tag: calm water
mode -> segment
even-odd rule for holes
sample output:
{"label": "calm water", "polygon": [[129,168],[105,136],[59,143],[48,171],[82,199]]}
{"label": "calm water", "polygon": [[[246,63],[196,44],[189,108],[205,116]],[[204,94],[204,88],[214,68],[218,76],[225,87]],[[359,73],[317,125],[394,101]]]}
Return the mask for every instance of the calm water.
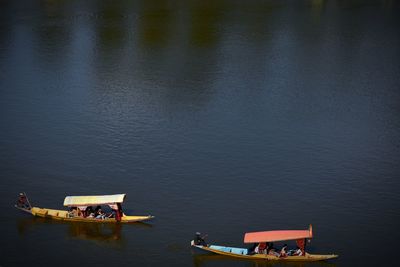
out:
{"label": "calm water", "polygon": [[[102,266],[108,264],[129,266],[272,266],[266,263],[237,260],[192,251],[188,244],[196,230],[208,234],[208,242],[241,247],[244,232],[273,229],[306,229],[312,222],[315,236],[309,247],[311,253],[338,253],[341,258],[324,264],[305,264],[300,266],[336,266],[389,265],[399,246],[400,196],[400,74],[400,7],[396,1],[146,1],[0,1],[0,214],[1,232],[0,266]],[[16,195],[25,190],[33,204],[44,207],[61,208],[65,195],[127,193],[125,208],[127,213],[156,215],[152,223],[115,226],[61,223],[32,218],[12,208]],[[274,266],[299,266],[295,264],[274,264]]]}

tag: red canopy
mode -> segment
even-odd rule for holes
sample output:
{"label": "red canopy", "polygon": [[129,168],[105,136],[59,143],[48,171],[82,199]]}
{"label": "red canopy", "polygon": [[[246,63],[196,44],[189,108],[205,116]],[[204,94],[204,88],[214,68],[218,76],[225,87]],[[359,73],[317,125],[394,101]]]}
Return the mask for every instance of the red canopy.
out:
{"label": "red canopy", "polygon": [[282,230],[270,231],[256,232],[246,233],[244,237],[244,243],[248,243],[271,242],[278,241],[293,240],[309,238],[312,238],[312,227],[311,224],[308,230]]}

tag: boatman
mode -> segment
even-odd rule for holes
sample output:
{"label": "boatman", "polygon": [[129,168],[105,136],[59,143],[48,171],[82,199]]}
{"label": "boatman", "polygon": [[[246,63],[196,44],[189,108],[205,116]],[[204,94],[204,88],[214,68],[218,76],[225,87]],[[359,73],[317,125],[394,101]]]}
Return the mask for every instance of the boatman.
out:
{"label": "boatman", "polygon": [[17,203],[17,207],[25,209],[30,209],[30,206],[27,199],[26,195],[24,193],[20,193],[18,197]]}
{"label": "boatman", "polygon": [[207,244],[204,239],[205,237],[206,236],[202,237],[201,238],[201,234],[200,232],[196,232],[194,240],[194,244],[196,245],[207,246]]}

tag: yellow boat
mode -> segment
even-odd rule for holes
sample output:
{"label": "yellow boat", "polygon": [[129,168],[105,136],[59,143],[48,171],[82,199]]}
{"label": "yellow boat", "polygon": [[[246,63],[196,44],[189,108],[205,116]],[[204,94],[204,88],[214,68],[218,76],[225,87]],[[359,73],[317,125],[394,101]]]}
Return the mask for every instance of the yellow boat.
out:
{"label": "yellow boat", "polygon": [[[21,210],[29,213],[35,216],[58,220],[78,222],[110,223],[127,223],[140,222],[152,219],[155,217],[151,215],[135,216],[126,215],[122,210],[122,204],[125,198],[126,194],[105,195],[89,196],[67,196],[64,201],[64,206],[68,207],[72,210],[60,210],[36,207],[32,207],[25,193],[20,193],[17,203],[15,207]],[[105,214],[100,216],[92,216],[88,211],[90,206],[99,206],[102,205],[108,205],[112,209],[113,213],[108,215]]]}
{"label": "yellow boat", "polygon": [[[244,243],[251,243],[258,246],[253,246],[255,250],[244,248],[231,247],[205,244],[204,240],[201,237],[200,239],[191,241],[191,246],[195,247],[202,250],[222,255],[245,259],[276,261],[298,261],[302,262],[317,261],[332,259],[338,257],[338,255],[332,254],[324,255],[307,253],[305,250],[306,241],[312,238],[312,226],[307,230],[285,230],[269,231],[246,233],[244,239]],[[286,241],[289,240],[296,240],[299,251],[298,255],[293,255],[289,253],[280,254],[276,252],[274,253],[270,251],[273,242],[280,241]]]}

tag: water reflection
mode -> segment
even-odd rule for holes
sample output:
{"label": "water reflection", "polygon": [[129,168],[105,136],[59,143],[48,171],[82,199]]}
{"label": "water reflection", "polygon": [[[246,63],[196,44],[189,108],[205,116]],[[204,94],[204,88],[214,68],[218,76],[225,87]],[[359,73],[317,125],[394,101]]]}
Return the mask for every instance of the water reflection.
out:
{"label": "water reflection", "polygon": [[[0,1],[0,59],[1,59],[3,55],[6,51],[6,48],[8,48],[10,41],[11,27],[11,23],[9,22],[11,18],[10,11],[9,13],[10,8],[10,4],[9,3],[4,1]],[[0,60],[0,64],[3,61],[1,60]]]}
{"label": "water reflection", "polygon": [[69,9],[67,4],[63,1],[42,1],[40,4],[39,13],[36,18],[30,18],[35,26],[34,29],[36,33],[37,43],[37,48],[41,53],[40,59],[52,64],[56,63],[60,63],[60,60],[64,60],[68,55],[68,50],[71,40],[72,30],[68,15]]}
{"label": "water reflection", "polygon": [[[96,244],[101,245],[109,245],[119,247],[124,246],[125,240],[123,237],[122,230],[124,226],[122,224],[106,223],[96,223],[74,222],[65,222],[46,219],[46,218],[33,217],[31,218],[25,218],[18,221],[17,226],[18,233],[22,236],[27,235],[36,228],[45,225],[45,226],[56,225],[63,225],[67,226],[66,237],[94,242]],[[127,227],[133,227],[152,228],[151,224],[142,223],[128,224]]]}
{"label": "water reflection", "polygon": [[190,29],[191,37],[191,43],[197,46],[203,47],[204,46],[209,46],[217,41],[217,39],[220,35],[220,31],[218,28],[218,24],[223,18],[223,11],[227,9],[226,3],[221,1],[206,0],[208,1],[195,1],[191,2],[190,12],[191,16],[191,31]]}
{"label": "water reflection", "polygon": [[311,13],[314,18],[314,21],[317,23],[315,24],[320,23],[321,17],[322,17],[326,7],[327,3],[327,1],[325,0],[311,0],[310,4],[311,6]]}
{"label": "water reflection", "polygon": [[[81,61],[79,66],[88,64],[89,68],[94,66],[93,73],[99,78],[98,87],[113,95],[123,94],[126,98],[126,89],[131,90],[134,85],[147,92],[155,87],[160,87],[162,97],[168,108],[175,109],[177,103],[193,104],[201,106],[210,101],[211,97],[215,95],[213,84],[222,73],[236,72],[246,80],[246,88],[265,88],[260,82],[268,78],[265,74],[269,65],[268,57],[277,57],[274,53],[266,55],[271,48],[271,41],[279,39],[281,26],[286,25],[283,36],[291,35],[297,40],[305,40],[310,44],[305,48],[289,47],[290,50],[280,49],[281,43],[277,43],[280,52],[299,55],[309,58],[319,51],[335,49],[345,58],[350,58],[356,55],[366,28],[360,23],[345,20],[333,21],[333,30],[337,31],[338,41],[328,45],[325,39],[326,23],[323,14],[328,2],[321,0],[311,0],[307,2],[311,7],[308,16],[314,22],[311,32],[304,34],[303,25],[294,23],[286,24],[278,20],[277,13],[288,8],[273,1],[255,2],[245,4],[222,1],[189,1],[185,4],[163,0],[151,0],[132,3],[123,2],[117,5],[109,1],[101,1],[91,6],[95,16],[90,17],[88,36],[94,36],[85,50],[100,51],[94,55],[93,65]],[[70,55],[71,41],[76,42],[73,35],[75,29],[70,10],[77,11],[80,5],[72,6],[62,1],[43,1],[39,6],[39,17],[33,21],[39,50],[43,52],[39,59],[54,63]],[[232,45],[232,40],[243,40],[250,49],[237,50]],[[355,7],[362,6],[360,1],[348,1],[348,6]],[[341,49],[342,42],[346,42],[351,49]],[[270,68],[275,69],[278,62],[270,62]],[[337,1],[333,4],[341,7],[345,4],[341,1]],[[282,45],[290,43],[286,38]],[[81,49],[78,44],[74,49]],[[111,86],[101,86],[107,83]],[[359,13],[357,8],[354,13]],[[352,36],[359,38],[348,38]]]}
{"label": "water reflection", "polygon": [[142,44],[145,46],[165,46],[170,38],[169,37],[171,33],[172,23],[175,16],[173,12],[175,10],[171,6],[170,1],[162,0],[152,0],[148,1],[141,1],[140,22],[139,27]]}
{"label": "water reflection", "polygon": [[121,229],[122,225],[120,224],[93,224],[93,225],[85,223],[71,223],[68,228],[68,236],[71,237],[80,239],[85,240],[91,240],[99,242],[105,242],[122,241],[121,233]]}
{"label": "water reflection", "polygon": [[115,5],[112,1],[103,1],[98,7],[100,20],[96,25],[97,27],[99,43],[103,49],[107,49],[115,48],[120,46],[124,43],[127,33],[128,26],[125,21],[127,17],[124,10],[125,6],[123,4],[119,5]]}

